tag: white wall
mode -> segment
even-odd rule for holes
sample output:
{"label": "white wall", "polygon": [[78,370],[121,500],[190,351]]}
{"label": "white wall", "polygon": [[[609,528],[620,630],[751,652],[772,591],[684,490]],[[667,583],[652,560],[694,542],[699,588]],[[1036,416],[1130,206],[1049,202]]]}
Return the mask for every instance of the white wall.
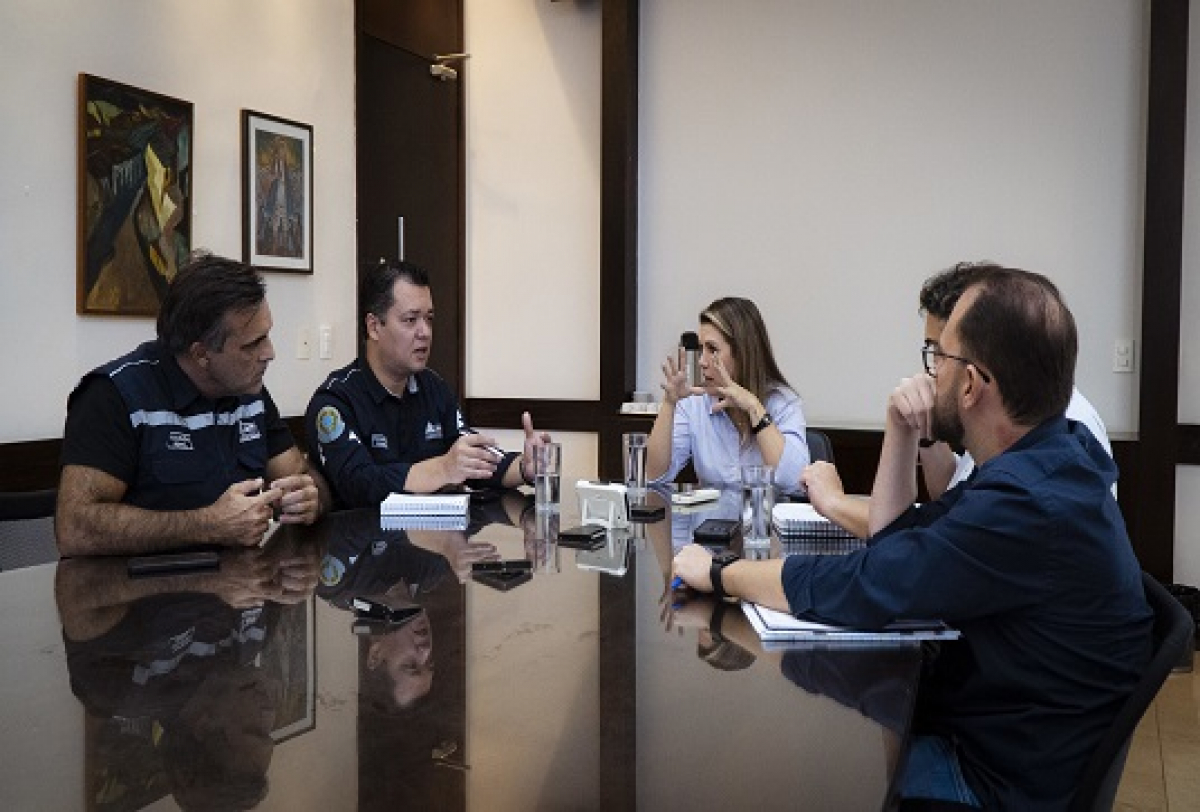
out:
{"label": "white wall", "polygon": [[[276,358],[266,380],[284,415],[302,412],[313,389],[328,371],[353,358],[355,223],[354,195],[353,0],[233,0],[133,2],[118,0],[7,0],[0,12],[0,100],[7,114],[0,135],[0,252],[5,293],[0,302],[0,376],[9,395],[0,402],[0,442],[61,436],[66,397],[82,373],[153,336],[153,319],[75,315],[77,76],[84,72],[186,100],[195,104],[193,245],[236,257],[241,256],[240,110],[247,108],[314,125],[314,275],[267,274],[268,295],[275,321]],[[320,324],[334,327],[334,359],[295,361],[299,328]]]}
{"label": "white wall", "polygon": [[466,394],[471,397],[520,397],[593,400],[599,398],[600,68],[600,3],[521,0],[465,0],[466,49],[472,56],[465,65],[467,144],[467,349]]}
{"label": "white wall", "polygon": [[881,426],[884,400],[897,380],[917,369],[921,332],[916,296],[923,278],[959,260],[987,258],[1044,272],[1061,284],[1082,334],[1078,381],[1115,434],[1134,430],[1137,376],[1111,372],[1114,339],[1138,335],[1147,4],[1140,0],[899,0],[756,0],[751,7],[717,0],[657,0],[642,4],[639,388],[659,392],[659,364],[707,303],[721,295],[747,295],[761,306],[783,369],[803,396],[809,421],[824,426]]}

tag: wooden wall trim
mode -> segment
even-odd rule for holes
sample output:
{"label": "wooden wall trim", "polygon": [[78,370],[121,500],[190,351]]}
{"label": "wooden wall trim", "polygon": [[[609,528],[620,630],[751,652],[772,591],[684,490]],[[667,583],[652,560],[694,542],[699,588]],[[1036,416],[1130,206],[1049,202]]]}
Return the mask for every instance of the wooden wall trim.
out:
{"label": "wooden wall trim", "polygon": [[1181,424],[1178,428],[1178,448],[1176,462],[1181,465],[1200,465],[1200,425],[1192,424]]}
{"label": "wooden wall trim", "polygon": [[600,333],[600,399],[613,413],[636,387],[638,332],[637,314],[638,292],[637,239],[638,219],[638,118],[639,0],[604,0],[602,12],[602,75],[601,79],[602,131],[601,160]]}
{"label": "wooden wall trim", "polygon": [[1145,185],[1141,352],[1142,364],[1139,393],[1139,452],[1136,466],[1138,475],[1134,500],[1139,523],[1133,543],[1143,568],[1162,581],[1173,577],[1178,426],[1179,364],[1182,268],[1189,17],[1189,0],[1151,0],[1150,38]]}
{"label": "wooden wall trim", "polygon": [[529,411],[536,429],[551,431],[599,432],[603,411],[599,401],[485,398],[468,398],[463,405],[468,422],[473,426],[483,428],[520,428],[522,412]]}
{"label": "wooden wall trim", "polygon": [[11,492],[37,490],[57,487],[59,474],[59,461],[61,449],[61,438],[18,442],[0,444],[0,491]]}

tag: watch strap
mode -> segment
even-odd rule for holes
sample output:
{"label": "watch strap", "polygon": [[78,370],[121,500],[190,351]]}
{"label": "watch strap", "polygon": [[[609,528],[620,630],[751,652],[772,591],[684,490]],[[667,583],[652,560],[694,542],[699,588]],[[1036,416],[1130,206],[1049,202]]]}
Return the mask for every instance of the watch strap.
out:
{"label": "watch strap", "polygon": [[762,418],[751,428],[751,432],[754,436],[758,434],[773,423],[773,419],[771,417],[769,412],[764,411]]}
{"label": "watch strap", "polygon": [[731,553],[725,553],[719,555],[713,556],[710,568],[710,579],[713,589],[714,596],[720,600],[725,601],[732,599],[725,590],[723,583],[723,571],[725,567],[740,559],[739,556]]}

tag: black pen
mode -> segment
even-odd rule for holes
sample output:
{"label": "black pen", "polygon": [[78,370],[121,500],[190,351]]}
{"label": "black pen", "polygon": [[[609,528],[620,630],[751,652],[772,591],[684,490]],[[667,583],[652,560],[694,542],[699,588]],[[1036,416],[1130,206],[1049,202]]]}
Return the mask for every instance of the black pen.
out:
{"label": "black pen", "polygon": [[[488,445],[483,446],[500,460],[504,458],[505,454],[504,450],[494,445]],[[477,435],[479,432],[470,427],[462,427],[461,432],[463,434],[473,434]]]}

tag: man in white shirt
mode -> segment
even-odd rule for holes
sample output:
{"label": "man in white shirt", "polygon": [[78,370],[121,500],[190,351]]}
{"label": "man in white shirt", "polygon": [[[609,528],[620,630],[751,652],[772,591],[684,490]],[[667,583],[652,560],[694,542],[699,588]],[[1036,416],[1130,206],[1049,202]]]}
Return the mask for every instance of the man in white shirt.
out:
{"label": "man in white shirt", "polygon": [[[942,334],[951,313],[965,290],[996,265],[985,262],[976,263],[964,262],[931,276],[923,283],[919,296],[920,309],[925,321],[924,351],[927,366],[932,355],[940,351]],[[817,462],[807,467],[802,477],[810,501],[818,512],[860,538],[868,536],[868,499],[845,494],[835,468],[828,463]],[[919,459],[925,485],[931,499],[936,499],[968,477],[976,466],[969,452],[956,454],[947,443],[923,439],[919,451]],[[1066,411],[1066,418],[1084,424],[1111,457],[1112,450],[1104,423],[1095,409],[1077,388],[1073,388],[1072,395]]]}

